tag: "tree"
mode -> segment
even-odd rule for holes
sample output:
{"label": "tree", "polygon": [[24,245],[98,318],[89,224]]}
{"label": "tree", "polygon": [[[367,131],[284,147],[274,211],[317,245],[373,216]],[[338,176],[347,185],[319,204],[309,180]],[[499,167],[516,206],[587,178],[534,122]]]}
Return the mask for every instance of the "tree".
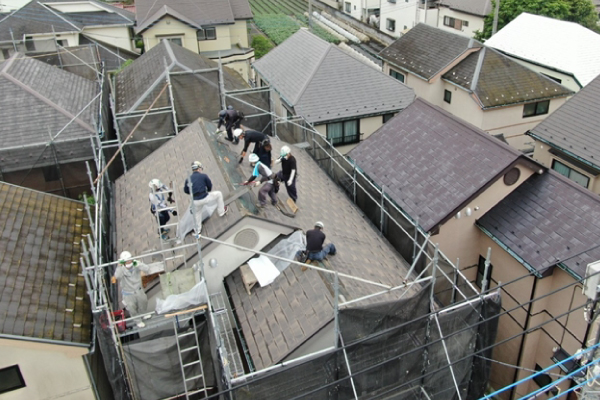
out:
{"label": "tree", "polygon": [[251,44],[255,51],[255,58],[258,59],[266,54],[274,47],[270,41],[265,37],[261,35],[256,35],[258,36],[253,37]]}
{"label": "tree", "polygon": [[[498,30],[499,30],[523,12],[550,17],[557,19],[579,23],[583,26],[593,30],[598,31],[598,15],[591,0],[500,0],[500,4],[498,22]],[[484,32],[476,31],[475,38],[478,40],[484,40],[491,37],[494,15],[494,11],[485,17]],[[492,0],[493,5],[491,9],[495,9],[495,0]]]}

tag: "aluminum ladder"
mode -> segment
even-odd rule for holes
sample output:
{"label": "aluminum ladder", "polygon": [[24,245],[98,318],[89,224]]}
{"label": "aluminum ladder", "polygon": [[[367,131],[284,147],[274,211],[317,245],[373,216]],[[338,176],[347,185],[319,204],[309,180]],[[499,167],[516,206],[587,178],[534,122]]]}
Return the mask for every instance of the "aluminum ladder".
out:
{"label": "aluminum ladder", "polygon": [[[190,399],[190,396],[204,392],[204,399],[208,396],[206,387],[199,342],[197,334],[197,327],[194,315],[180,319],[176,316],[173,321],[179,360],[180,364],[186,399]],[[183,333],[179,333],[179,324],[181,320],[186,321],[192,321],[192,330],[188,330]],[[194,344],[188,347],[182,348],[181,339],[191,335],[194,337]],[[201,387],[197,388],[189,388],[192,382],[198,379],[201,381]],[[192,360],[184,364],[183,358],[190,353],[193,355],[189,356]],[[197,375],[198,369],[200,373]]]}

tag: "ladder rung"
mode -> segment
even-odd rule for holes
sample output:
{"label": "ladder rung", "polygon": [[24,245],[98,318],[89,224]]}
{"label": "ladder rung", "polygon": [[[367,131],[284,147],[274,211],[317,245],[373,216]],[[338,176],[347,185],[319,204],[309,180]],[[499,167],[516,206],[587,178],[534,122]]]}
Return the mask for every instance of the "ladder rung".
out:
{"label": "ladder rung", "polygon": [[179,224],[177,223],[173,223],[169,224],[161,225],[161,228],[172,226],[176,226]]}
{"label": "ladder rung", "polygon": [[189,331],[191,332],[187,332],[182,334],[178,334],[177,337],[180,338],[185,337],[191,335],[195,333],[194,331]]}
{"label": "ladder rung", "polygon": [[182,255],[175,255],[177,256],[168,257],[164,259],[166,261],[178,258],[181,258],[185,256]]}
{"label": "ladder rung", "polygon": [[203,376],[202,374],[192,377],[184,379],[187,381],[189,381],[194,380],[200,378],[204,377]]}
{"label": "ladder rung", "polygon": [[186,367],[198,364],[200,363],[200,360],[197,360],[192,362],[182,365],[184,366],[182,367]]}
{"label": "ladder rung", "polygon": [[189,351],[198,349],[197,348],[197,346],[193,346],[195,347],[191,347],[183,349],[180,350],[180,353],[183,353]]}
{"label": "ladder rung", "polygon": [[208,390],[204,388],[205,389],[199,389],[191,391],[189,391],[188,390],[187,395],[191,395],[196,394],[201,392],[205,392]]}

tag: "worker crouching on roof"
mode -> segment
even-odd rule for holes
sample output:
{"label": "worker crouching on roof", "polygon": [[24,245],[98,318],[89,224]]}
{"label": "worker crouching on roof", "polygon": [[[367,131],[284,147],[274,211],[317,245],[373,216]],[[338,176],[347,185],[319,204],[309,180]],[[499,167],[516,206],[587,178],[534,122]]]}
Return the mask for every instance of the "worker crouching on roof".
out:
{"label": "worker crouching on roof", "polygon": [[[122,301],[123,305],[129,312],[132,317],[142,314],[147,312],[148,299],[142,285],[141,272],[149,273],[149,267],[143,263],[133,259],[131,253],[127,251],[123,251],[120,255],[119,263],[111,280],[112,285],[119,282],[122,295]],[[140,318],[136,318],[137,327],[141,328],[145,327],[145,323]],[[148,319],[152,315],[145,315],[142,319]]]}
{"label": "worker crouching on roof", "polygon": [[296,159],[291,153],[290,147],[286,146],[283,146],[280,151],[280,158],[275,162],[277,163],[281,162],[283,168],[277,174],[278,179],[283,182],[286,188],[289,197],[295,202],[297,201],[298,197],[296,188],[297,166]]}
{"label": "worker crouching on roof", "polygon": [[313,229],[306,231],[306,243],[307,243],[305,252],[301,251],[297,251],[296,258],[299,259],[305,258],[311,260],[321,261],[328,255],[335,255],[337,251],[335,246],[332,242],[324,246],[323,245],[327,235],[323,232],[324,226],[323,222],[317,221]]}
{"label": "worker crouching on roof", "polygon": [[249,157],[250,164],[254,167],[252,176],[242,184],[248,185],[254,182],[257,177],[260,177],[260,181],[254,184],[257,186],[264,182],[264,184],[259,191],[258,195],[259,203],[258,207],[265,207],[267,203],[267,194],[270,198],[271,204],[275,206],[277,203],[277,196],[274,182],[277,178],[270,168],[262,163],[259,159],[258,155],[252,153]]}
{"label": "worker crouching on roof", "polygon": [[239,129],[244,118],[244,116],[242,112],[235,110],[232,106],[228,106],[224,116],[223,120],[225,124],[227,135],[226,139],[235,143],[239,143],[239,139],[233,136],[233,129]]}
{"label": "worker crouching on roof", "polygon": [[237,129],[234,132],[234,137],[239,140],[244,139],[244,146],[240,155],[239,163],[242,163],[245,156],[251,143],[254,143],[253,153],[259,156],[259,160],[270,169],[272,164],[271,145],[268,135],[258,131],[247,129],[249,130]]}

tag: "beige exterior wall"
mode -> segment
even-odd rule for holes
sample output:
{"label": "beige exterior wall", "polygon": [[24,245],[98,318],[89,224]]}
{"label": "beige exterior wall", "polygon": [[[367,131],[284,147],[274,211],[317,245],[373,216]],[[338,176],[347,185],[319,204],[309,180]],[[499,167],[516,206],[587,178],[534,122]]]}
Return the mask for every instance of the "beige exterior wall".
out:
{"label": "beige exterior wall", "polygon": [[45,399],[84,400],[91,400],[95,398],[83,357],[89,350],[84,347],[64,346],[17,340],[0,339],[0,368],[18,365],[27,387],[1,394],[2,400]]}
{"label": "beige exterior wall", "polygon": [[544,143],[536,140],[534,151],[532,158],[536,161],[549,168],[552,168],[553,160],[557,160],[589,178],[590,179],[588,189],[594,193],[600,194],[600,175],[594,175],[574,165],[568,161],[561,158],[556,155],[550,153],[550,149],[551,147]]}
{"label": "beige exterior wall", "polygon": [[182,39],[182,46],[191,51],[199,53],[196,29],[182,23],[171,17],[167,16],[142,33],[145,49],[147,51],[159,43],[162,38],[171,37],[178,37]]}
{"label": "beige exterior wall", "polygon": [[122,27],[108,27],[88,28],[87,27],[83,33],[95,39],[109,43],[113,45],[130,51],[134,51],[133,42],[130,36],[130,29],[124,26]]}
{"label": "beige exterior wall", "polygon": [[227,50],[231,49],[233,43],[235,38],[231,37],[230,28],[234,25],[215,25],[216,35],[216,40],[206,40],[198,42],[198,46],[200,53],[205,52],[223,50]]}
{"label": "beige exterior wall", "polygon": [[[476,16],[453,10],[447,7],[440,7],[438,16],[437,27],[443,30],[456,34],[472,38],[475,34],[475,30],[483,31],[484,21],[483,17]],[[464,23],[460,30],[449,26],[444,25],[444,17],[446,16],[468,22],[468,27],[464,26]]]}
{"label": "beige exterior wall", "polygon": [[242,48],[247,48],[251,46],[249,46],[248,31],[248,26],[246,20],[239,21],[235,21],[235,24],[229,26],[229,36],[231,37],[230,41],[232,46],[238,46]]}
{"label": "beige exterior wall", "polygon": [[222,63],[227,67],[239,73],[247,83],[250,79],[254,79],[253,72],[250,65],[254,60],[254,51],[246,54],[240,55],[236,55],[229,57],[225,57],[221,58]]}
{"label": "beige exterior wall", "polygon": [[78,33],[49,33],[51,34],[46,34],[26,35],[27,37],[31,37],[34,41],[36,51],[56,51],[56,44],[55,39],[58,40],[67,41],[67,46],[79,46],[79,37]]}
{"label": "beige exterior wall", "polygon": [[573,76],[541,66],[531,63],[517,58],[509,57],[512,59],[522,65],[535,71],[543,74],[560,80],[562,85],[575,92],[578,92],[581,88]]}

